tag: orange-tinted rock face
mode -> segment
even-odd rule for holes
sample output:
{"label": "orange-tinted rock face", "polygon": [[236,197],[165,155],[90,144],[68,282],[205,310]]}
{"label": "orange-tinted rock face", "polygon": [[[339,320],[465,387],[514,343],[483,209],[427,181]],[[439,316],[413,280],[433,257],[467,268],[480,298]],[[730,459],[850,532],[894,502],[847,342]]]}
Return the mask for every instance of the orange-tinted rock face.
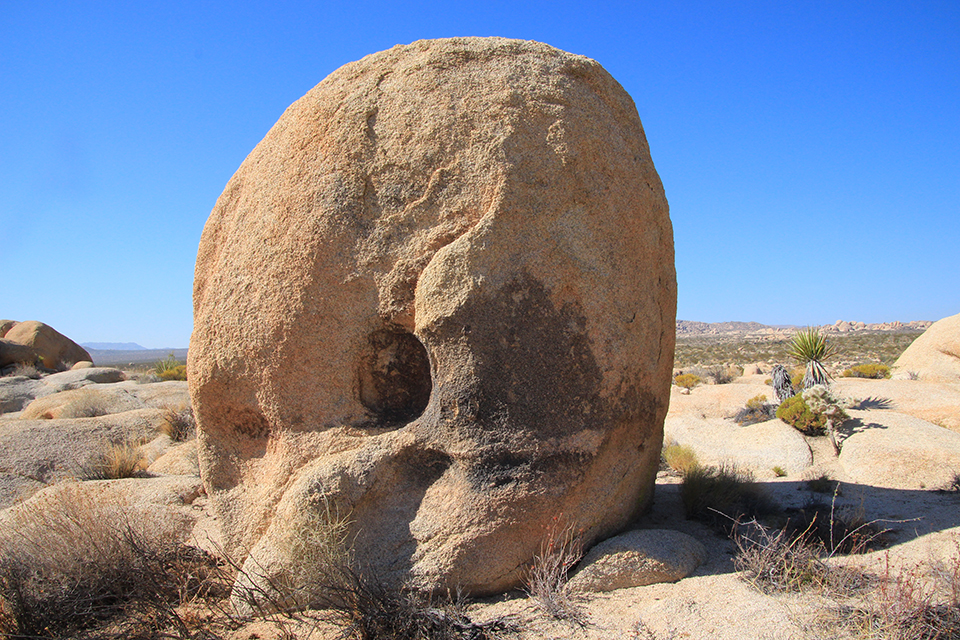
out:
{"label": "orange-tinted rock face", "polygon": [[205,226],[197,261],[194,296],[195,328],[190,347],[190,387],[199,422],[201,474],[222,519],[228,550],[248,557],[248,568],[271,576],[290,571],[296,530],[318,513],[349,514],[355,562],[389,582],[427,589],[462,588],[478,594],[515,587],[553,517],[565,518],[590,542],[623,528],[652,498],[673,360],[676,292],[671,225],[666,201],[631,97],[594,61],[534,42],[470,38],[418,42],[369,56],[338,70],[289,108],[229,182]]}

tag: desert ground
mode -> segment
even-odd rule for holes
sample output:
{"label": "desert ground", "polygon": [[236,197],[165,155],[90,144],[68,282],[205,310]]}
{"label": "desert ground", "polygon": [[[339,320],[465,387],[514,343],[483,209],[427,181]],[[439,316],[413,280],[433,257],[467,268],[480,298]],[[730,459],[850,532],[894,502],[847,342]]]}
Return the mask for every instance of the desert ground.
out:
{"label": "desert ground", "polygon": [[[687,518],[683,464],[665,459],[658,474],[653,507],[635,522],[630,533],[643,540],[639,562],[634,550],[587,558],[570,572],[569,582],[457,605],[458,625],[429,637],[782,639],[958,637],[960,590],[960,382],[932,382],[896,369],[891,380],[843,377],[845,368],[865,362],[892,364],[925,326],[827,333],[841,350],[829,363],[832,393],[846,400],[848,418],[836,430],[839,456],[825,436],[806,436],[776,417],[741,426],[732,417],[753,398],[775,398],[769,375],[774,364],[791,365],[784,348],[789,331],[709,328],[679,334],[675,373],[697,372],[702,382],[688,390],[674,384],[664,431],[665,446],[696,458],[699,467],[731,470],[768,506],[755,525],[749,513],[714,513],[703,519]],[[220,532],[199,477],[195,434],[190,431],[187,382],[161,379],[151,370],[95,367],[45,376],[9,376],[0,380],[6,411],[0,415],[0,521],[7,557],[39,549],[54,564],[97,562],[95,553],[76,560],[77,548],[94,547],[121,522],[149,538],[203,550],[215,558],[220,550]],[[283,614],[262,610],[245,619],[232,612],[227,596],[235,567],[220,562],[216,570],[196,571],[192,585],[173,598],[155,596],[147,605],[128,604],[120,617],[69,635],[39,629],[31,637],[333,638],[344,632],[326,612],[308,611]],[[778,528],[811,512],[845,524],[861,548],[854,554],[822,544],[805,556],[776,536]],[[0,631],[19,638],[11,620],[18,603],[10,572],[5,570]],[[110,479],[106,454],[122,449],[135,458],[128,477]],[[439,599],[417,605],[436,616],[452,616]],[[543,534],[572,559],[577,549],[562,544],[563,531]],[[603,584],[624,586],[603,592]]]}

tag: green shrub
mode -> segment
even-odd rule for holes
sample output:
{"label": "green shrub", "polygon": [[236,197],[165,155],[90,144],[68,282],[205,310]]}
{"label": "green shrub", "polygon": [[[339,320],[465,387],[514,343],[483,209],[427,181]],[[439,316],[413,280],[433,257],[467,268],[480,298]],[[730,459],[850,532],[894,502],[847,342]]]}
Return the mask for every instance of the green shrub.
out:
{"label": "green shrub", "polygon": [[873,363],[865,364],[855,365],[843,371],[842,377],[851,377],[875,379],[886,379],[891,377],[890,367],[886,365]]}
{"label": "green shrub", "polygon": [[186,366],[181,364],[172,368],[164,370],[163,372],[159,374],[161,380],[166,381],[176,380],[181,381],[186,381],[187,377]]}
{"label": "green shrub", "polygon": [[166,359],[158,361],[154,367],[154,372],[163,380],[186,380],[186,368],[184,364],[176,360],[173,353],[170,353]]}
{"label": "green shrub", "polygon": [[674,383],[678,386],[686,390],[687,393],[702,382],[702,380],[699,376],[689,373],[677,375],[674,379]]}
{"label": "green shrub", "polygon": [[777,477],[784,477],[788,475],[787,471],[781,466],[777,465],[772,468],[772,472],[773,471]]}
{"label": "green shrub", "polygon": [[810,409],[804,399],[803,395],[796,395],[783,401],[776,412],[776,417],[807,435],[814,436],[824,435],[826,431],[827,421],[825,416]]}

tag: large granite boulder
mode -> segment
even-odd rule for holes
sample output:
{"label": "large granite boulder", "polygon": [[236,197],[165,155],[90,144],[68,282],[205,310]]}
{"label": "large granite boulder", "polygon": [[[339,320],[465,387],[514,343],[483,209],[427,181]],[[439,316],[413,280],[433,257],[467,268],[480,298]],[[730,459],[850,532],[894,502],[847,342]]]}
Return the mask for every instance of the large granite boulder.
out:
{"label": "large granite boulder", "polygon": [[537,43],[489,37],[416,42],[371,55],[334,72],[286,111],[229,181],[204,228],[196,266],[189,385],[199,425],[200,471],[223,526],[226,551],[246,558],[247,574],[288,575],[297,562],[290,539],[306,536],[301,528],[330,512],[349,519],[355,561],[367,575],[426,591],[460,587],[477,595],[515,587],[540,545],[545,525],[561,512],[588,544],[619,531],[650,503],[657,471],[673,361],[676,288],[669,209],[633,102],[616,81],[594,61]]}
{"label": "large granite boulder", "polygon": [[37,321],[26,321],[17,323],[10,328],[3,337],[8,341],[33,348],[41,359],[44,367],[55,370],[69,367],[80,361],[93,361],[88,352],[72,340],[58,332],[48,325]]}
{"label": "large granite boulder", "polygon": [[899,372],[913,372],[923,381],[960,383],[960,314],[941,319],[934,323],[903,352],[894,365],[894,369]]}

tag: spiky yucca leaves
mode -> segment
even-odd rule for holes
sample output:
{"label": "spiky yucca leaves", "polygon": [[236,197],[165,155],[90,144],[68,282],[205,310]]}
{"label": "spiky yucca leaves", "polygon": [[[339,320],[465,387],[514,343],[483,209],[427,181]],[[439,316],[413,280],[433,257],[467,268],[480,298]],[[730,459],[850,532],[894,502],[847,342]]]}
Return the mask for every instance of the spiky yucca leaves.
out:
{"label": "spiky yucca leaves", "polygon": [[824,385],[829,383],[830,376],[823,365],[823,361],[837,354],[836,348],[828,344],[825,336],[817,328],[809,328],[798,331],[792,338],[789,347],[788,355],[794,359],[798,364],[805,366],[805,373],[802,386],[806,389],[816,385]]}

